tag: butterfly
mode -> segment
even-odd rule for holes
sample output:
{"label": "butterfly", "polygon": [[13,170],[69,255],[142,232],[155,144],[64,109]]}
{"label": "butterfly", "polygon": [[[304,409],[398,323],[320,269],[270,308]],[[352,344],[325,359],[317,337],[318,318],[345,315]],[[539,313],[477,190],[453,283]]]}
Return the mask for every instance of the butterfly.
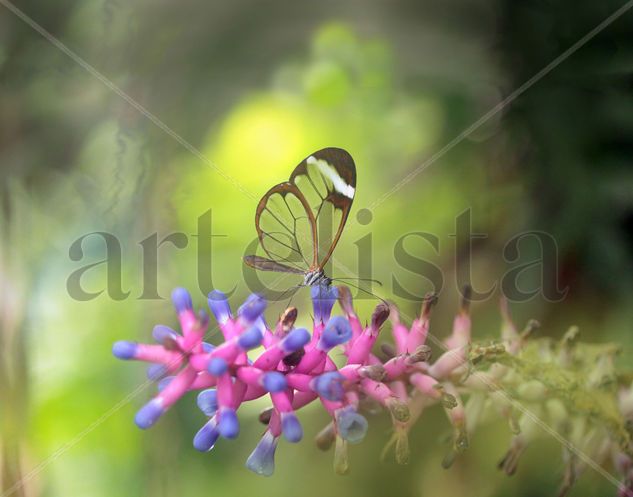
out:
{"label": "butterfly", "polygon": [[[356,168],[351,155],[341,148],[325,148],[315,152],[300,162],[293,171],[288,181],[273,186],[260,200],[256,208],[255,223],[260,246],[268,257],[254,255],[244,256],[244,262],[249,266],[259,270],[303,275],[301,286],[331,285],[332,281],[325,273],[324,269],[331,257],[344,229],[356,193]],[[337,229],[332,233],[334,225]]]}

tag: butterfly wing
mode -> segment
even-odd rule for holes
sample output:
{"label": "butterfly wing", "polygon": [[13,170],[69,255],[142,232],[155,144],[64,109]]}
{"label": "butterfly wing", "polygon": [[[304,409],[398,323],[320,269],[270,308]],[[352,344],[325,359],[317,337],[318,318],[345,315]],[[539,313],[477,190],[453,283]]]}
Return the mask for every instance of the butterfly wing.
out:
{"label": "butterfly wing", "polygon": [[273,186],[261,199],[256,210],[255,223],[260,245],[268,257],[250,256],[245,257],[246,264],[259,270],[297,273],[303,273],[324,267],[330,258],[342,232],[351,208],[356,186],[356,174],[354,162],[346,151],[336,148],[327,148],[315,152],[305,159],[294,169],[289,181]]}
{"label": "butterfly wing", "polygon": [[308,271],[316,257],[316,227],[315,220],[309,205],[300,190],[293,184],[289,182],[284,182],[273,187],[262,197],[256,209],[255,222],[260,245],[270,260],[274,261],[303,273]]}
{"label": "butterfly wing", "polygon": [[312,268],[323,268],[330,258],[339,240],[350,212],[356,189],[356,170],[354,162],[350,154],[341,148],[325,148],[312,154],[299,164],[291,174],[290,182],[296,186],[310,207],[310,211],[315,221],[314,230],[316,234],[315,256],[312,262]]}

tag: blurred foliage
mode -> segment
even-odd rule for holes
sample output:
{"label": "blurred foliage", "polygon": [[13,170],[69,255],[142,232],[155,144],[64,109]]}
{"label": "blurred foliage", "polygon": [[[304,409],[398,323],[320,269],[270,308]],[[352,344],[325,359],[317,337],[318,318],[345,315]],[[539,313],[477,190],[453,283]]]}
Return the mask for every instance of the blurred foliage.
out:
{"label": "blurred foliage", "polygon": [[[515,137],[529,136],[531,141],[519,149],[517,167],[523,174],[534,207],[529,224],[553,234],[559,243],[567,282],[578,292],[597,287],[612,298],[631,291],[633,268],[633,177],[630,166],[633,126],[630,95],[632,80],[633,45],[630,37],[631,19],[626,15],[549,75],[545,84],[538,84],[520,99],[509,114],[507,130]],[[526,80],[597,25],[597,20],[605,18],[622,6],[621,2],[609,1],[598,4],[570,2],[561,2],[555,6],[542,4],[505,2],[501,32],[505,37],[503,60],[511,72],[514,87]],[[573,20],[569,18],[570,8],[574,11]]]}
{"label": "blurred foliage", "polygon": [[[493,426],[474,435],[470,450],[448,473],[441,470],[438,439],[449,430],[441,416],[429,416],[413,434],[411,465],[404,468],[378,461],[389,420],[374,419],[366,442],[352,451],[352,474],[346,480],[332,476],[331,461],[308,443],[280,447],[277,474],[267,481],[250,474],[241,466],[260,434],[253,412],[237,444],[224,444],[208,457],[194,452],[189,442],[201,419],[186,401],[149,433],[139,433],[132,423],[133,413],[151,393],[142,373],[119,367],[109,353],[111,342],[134,334],[146,341],[155,322],[173,322],[168,302],[139,299],[145,285],[141,242],[153,234],[186,233],[186,249],[163,243],[158,260],[158,292],[164,298],[175,285],[189,286],[202,307],[204,289],[197,291],[199,261],[211,261],[213,286],[236,291],[235,302],[246,294],[241,256],[255,236],[253,218],[256,201],[272,184],[285,180],[296,163],[321,146],[348,148],[356,160],[359,176],[354,210],[337,252],[332,274],[358,271],[358,240],[371,233],[375,276],[386,285],[374,290],[389,298],[394,276],[403,287],[421,296],[433,285],[394,263],[393,245],[401,235],[414,231],[434,232],[440,240],[440,254],[418,239],[407,240],[408,251],[440,266],[445,276],[436,322],[440,331],[451,321],[463,247],[455,247],[455,217],[471,207],[473,231],[490,234],[474,244],[472,284],[483,292],[508,269],[501,252],[509,236],[538,227],[553,232],[566,258],[560,277],[573,288],[569,299],[555,304],[538,297],[516,308],[518,319],[539,318],[551,335],[575,322],[591,337],[624,343],[623,361],[630,357],[631,299],[629,291],[631,255],[630,96],[630,15],[622,18],[444,157],[374,209],[370,224],[362,224],[354,217],[616,8],[618,3],[470,2],[254,2],[121,2],[94,0],[80,3],[21,2],[19,6],[250,192],[246,195],[10,13],[0,6],[0,151],[2,326],[2,405],[4,462],[28,477],[23,495],[195,495],[227,492],[320,495],[545,495],[556,489],[559,468],[543,472],[543,462],[559,450],[553,441],[534,447],[513,479],[502,478],[494,468],[510,436],[505,427]],[[121,241],[123,289],[130,298],[115,302],[105,293],[88,302],[75,301],[66,292],[67,277],[81,265],[104,260],[104,241],[95,235],[84,239],[81,263],[69,259],[69,246],[81,236],[97,231],[109,231]],[[475,336],[495,335],[496,301],[475,305],[480,324]],[[212,214],[213,252],[200,251],[197,221],[209,208]],[[577,492],[603,495],[614,490],[598,477],[585,477]],[[96,265],[84,282],[88,292],[104,290],[106,266]],[[316,411],[305,415],[307,433],[316,433],[324,420]],[[399,301],[405,316],[417,312],[418,303]],[[521,260],[533,260],[539,248],[531,245],[521,252]],[[359,312],[367,314],[376,301],[362,300]],[[538,272],[526,274],[525,285],[538,284]]]}

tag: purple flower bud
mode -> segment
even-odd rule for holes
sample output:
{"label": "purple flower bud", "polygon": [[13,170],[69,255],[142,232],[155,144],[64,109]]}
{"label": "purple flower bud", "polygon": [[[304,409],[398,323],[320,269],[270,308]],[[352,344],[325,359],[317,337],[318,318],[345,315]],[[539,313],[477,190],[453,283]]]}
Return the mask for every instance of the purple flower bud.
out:
{"label": "purple flower bud", "polygon": [[216,389],[207,389],[199,393],[197,397],[197,405],[202,412],[207,416],[211,417],[215,414],[218,408],[217,393]]}
{"label": "purple flower bud", "polygon": [[257,318],[261,316],[265,309],[267,304],[266,300],[262,297],[256,294],[251,294],[246,300],[244,304],[238,309],[238,314],[241,318],[250,323],[256,322]]}
{"label": "purple flower bud", "polygon": [[239,422],[235,410],[230,408],[223,408],[219,413],[219,418],[218,429],[221,436],[228,439],[232,439],[236,438],[239,434]]}
{"label": "purple flower bud", "polygon": [[173,376],[167,376],[159,381],[157,385],[157,388],[158,392],[162,392],[169,384],[175,377]]}
{"label": "purple flower bud", "polygon": [[207,368],[209,373],[214,376],[220,376],[224,374],[228,369],[228,365],[225,360],[221,358],[216,357],[211,359],[209,363]]}
{"label": "purple flower bud", "polygon": [[338,430],[341,437],[352,444],[359,444],[364,438],[368,428],[367,420],[361,415],[357,413],[353,407],[349,406],[336,411],[336,417]]}
{"label": "purple flower bud", "polygon": [[136,353],[137,345],[135,342],[125,341],[118,341],[113,344],[112,351],[113,355],[119,359],[126,360],[133,359]]}
{"label": "purple flower bud", "polygon": [[212,418],[195,434],[193,441],[193,445],[195,449],[201,452],[208,452],[213,448],[219,436],[216,419]]}
{"label": "purple flower bud", "polygon": [[295,414],[291,412],[281,413],[282,432],[287,441],[293,443],[298,443],[302,439],[303,435],[303,431],[300,423],[298,419]]}
{"label": "purple flower bud", "polygon": [[174,330],[167,326],[163,325],[157,325],[153,328],[152,335],[155,341],[163,345],[166,340],[176,340],[178,335]]}
{"label": "purple flower bud", "polygon": [[260,345],[263,339],[263,335],[260,329],[255,326],[253,326],[247,330],[240,335],[238,339],[238,346],[245,350],[249,350],[254,348]]}
{"label": "purple flower bud", "polygon": [[209,353],[215,349],[215,346],[211,344],[206,342],[202,342],[202,348],[204,353]]}
{"label": "purple flower bud", "polygon": [[267,430],[262,437],[254,450],[248,458],[246,462],[246,467],[255,473],[264,476],[271,476],[274,471],[274,458],[278,440],[278,438],[274,437],[271,432]]}
{"label": "purple flower bud", "polygon": [[207,312],[201,309],[198,313],[198,319],[199,327],[201,328],[205,328],[208,326],[209,320],[209,316]]}
{"label": "purple flower bud", "polygon": [[345,391],[342,384],[344,377],[339,372],[331,371],[322,374],[314,378],[311,385],[314,391],[327,400],[332,401],[339,401],[343,399]]}
{"label": "purple flower bud", "polygon": [[253,322],[253,326],[257,328],[257,329],[261,331],[262,337],[268,328],[268,327],[263,317],[264,316],[260,316]]}
{"label": "purple flower bud", "polygon": [[287,388],[287,382],[285,377],[281,372],[272,371],[274,372],[269,372],[263,375],[262,382],[262,386],[269,392],[273,393],[282,391]]}
{"label": "purple flower bud", "polygon": [[332,309],[338,297],[338,291],[336,287],[323,285],[311,286],[311,296],[313,303],[314,320],[318,322],[327,322],[330,317]]}
{"label": "purple flower bud", "polygon": [[187,290],[183,288],[177,288],[173,290],[171,295],[172,301],[175,307],[177,312],[180,313],[186,310],[191,310],[193,307],[191,296]]}
{"label": "purple flower bud", "polygon": [[162,401],[158,397],[150,401],[137,412],[135,418],[135,422],[138,427],[142,429],[147,429],[154,425],[160,417],[165,411],[162,406]]}
{"label": "purple flower bud", "polygon": [[336,346],[344,343],[351,339],[352,335],[352,329],[347,319],[342,316],[335,316],[329,320],[319,341],[318,347],[322,350],[328,350]]}
{"label": "purple flower bud", "polygon": [[219,325],[223,324],[227,322],[231,317],[231,312],[227,297],[222,291],[214,290],[208,294],[208,304],[211,311],[214,315]]}
{"label": "purple flower bud", "polygon": [[310,333],[304,328],[296,328],[291,331],[282,341],[280,345],[283,350],[287,353],[291,353],[296,351],[302,348],[310,341],[311,337]]}
{"label": "purple flower bud", "polygon": [[168,372],[167,367],[161,364],[151,364],[147,369],[146,374],[148,379],[152,381],[158,381],[164,377]]}

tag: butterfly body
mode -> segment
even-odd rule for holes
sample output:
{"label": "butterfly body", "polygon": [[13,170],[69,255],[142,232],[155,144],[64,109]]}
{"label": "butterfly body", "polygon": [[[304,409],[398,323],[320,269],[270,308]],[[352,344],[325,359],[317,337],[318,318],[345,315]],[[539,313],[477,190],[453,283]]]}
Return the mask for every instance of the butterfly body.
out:
{"label": "butterfly body", "polygon": [[258,270],[297,274],[303,275],[303,282],[298,286],[329,286],[332,281],[323,270],[338,243],[351,208],[356,189],[356,171],[354,161],[348,152],[339,148],[326,148],[313,153],[296,166],[288,181],[275,185],[262,197],[256,209],[255,223],[260,245],[267,256],[250,255],[243,258],[246,264]]}
{"label": "butterfly body", "polygon": [[319,268],[315,270],[309,271],[305,273],[304,280],[302,286],[319,286],[323,285],[327,287],[331,285],[332,280],[326,276],[323,270]]}

